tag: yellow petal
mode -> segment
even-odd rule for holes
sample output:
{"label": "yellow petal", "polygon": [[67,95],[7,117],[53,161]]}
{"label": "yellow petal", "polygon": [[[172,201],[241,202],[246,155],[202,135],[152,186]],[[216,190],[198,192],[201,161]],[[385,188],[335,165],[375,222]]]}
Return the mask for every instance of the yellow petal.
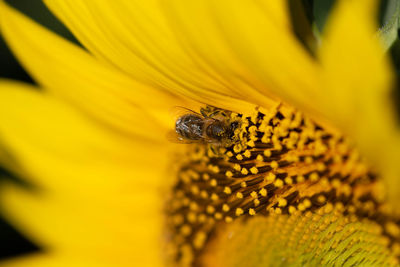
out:
{"label": "yellow petal", "polygon": [[[139,140],[122,138],[113,132],[106,130],[68,105],[46,94],[33,89],[29,86],[20,83],[2,81],[0,85],[0,134],[2,138],[2,143],[15,158],[22,159],[24,163],[38,174],[51,172],[60,164],[81,167],[88,170],[106,169],[110,166],[119,166],[122,172],[131,169],[133,163],[146,168],[150,165],[142,165],[147,162],[156,161],[162,158],[163,145]],[[76,175],[75,182],[80,182],[82,187],[85,183],[89,187],[91,182],[81,179],[80,175]],[[65,168],[60,175],[74,172]],[[161,155],[150,152],[155,148],[159,149]],[[59,180],[66,185],[72,181]],[[102,183],[102,179],[98,179],[97,186]]]}
{"label": "yellow petal", "polygon": [[395,119],[392,98],[393,74],[388,60],[383,54],[383,49],[375,35],[377,28],[375,14],[375,1],[354,0],[350,1],[343,0],[338,3],[327,26],[326,32],[320,52],[320,56],[323,73],[320,95],[316,100],[317,109],[356,141],[362,152],[369,160],[373,164],[382,172],[392,199],[399,199],[400,183],[400,167],[396,162],[400,155],[399,136],[397,125]]}
{"label": "yellow petal", "polygon": [[[159,88],[186,96],[198,101],[230,109],[248,111],[252,106],[242,100],[252,100],[256,99],[260,102],[265,102],[266,106],[274,104],[268,98],[257,92],[241,77],[235,77],[233,81],[234,72],[227,77],[212,66],[205,64],[207,60],[212,59],[213,53],[208,54],[206,58],[202,59],[190,52],[191,47],[181,41],[182,35],[178,28],[171,26],[164,13],[164,8],[160,1],[155,0],[147,1],[103,1],[83,1],[45,1],[49,7],[96,57],[112,65],[145,83]],[[218,64],[223,67],[230,62],[220,60]],[[213,46],[209,43],[208,50],[214,50]],[[212,14],[208,14],[204,19],[208,19]],[[207,38],[203,42],[212,41]]]}
{"label": "yellow petal", "polygon": [[[149,266],[156,266],[162,257],[150,257],[149,253],[157,253],[161,231],[160,192],[165,184],[164,166],[166,166],[166,147],[141,141],[127,140],[101,127],[61,101],[20,83],[2,82],[0,86],[0,135],[7,151],[18,160],[18,170],[35,185],[36,190],[28,191],[10,186],[2,186],[1,201],[4,205],[2,210],[8,219],[29,237],[49,251],[59,251],[72,259],[83,259],[92,257],[106,262],[113,260],[121,264],[136,262]],[[16,165],[6,165],[12,169]]]}
{"label": "yellow petal", "polygon": [[[277,20],[273,14],[278,12],[279,17],[288,16],[288,10],[284,1],[265,1],[264,6],[258,1],[213,1],[209,0],[208,9],[212,16],[211,18],[219,28],[220,34],[225,39],[225,43],[229,44],[229,48],[246,69],[262,82],[263,86],[256,89],[268,96],[274,95],[287,100],[305,103],[309,102],[308,97],[318,90],[317,67],[314,61],[296,39],[287,23]],[[191,17],[187,14],[185,22],[190,24]],[[207,44],[203,42],[203,47]]]}
{"label": "yellow petal", "polygon": [[[0,6],[1,18],[1,30],[6,40],[27,71],[52,94],[59,96],[93,116],[118,130],[155,139],[160,137],[159,132],[163,130],[158,123],[171,126],[171,120],[166,120],[169,108],[175,105],[184,105],[183,101],[172,95],[152,87],[143,85],[117,70],[97,60],[81,48],[59,37],[1,2]],[[140,123],[144,127],[137,127]]]}
{"label": "yellow petal", "polygon": [[[109,266],[129,266],[132,262],[136,262],[141,266],[159,266],[162,258],[159,254],[162,218],[160,212],[156,195],[156,190],[146,190],[146,193],[139,193],[147,188],[138,188],[130,190],[129,195],[125,193],[104,195],[102,200],[93,199],[89,196],[79,196],[79,186],[76,194],[56,194],[46,191],[33,193],[25,192],[18,188],[7,186],[2,190],[1,197],[4,213],[7,217],[22,233],[35,242],[46,251],[65,255],[74,260],[91,260],[99,262],[107,262]],[[89,177],[81,177],[86,180]]]}

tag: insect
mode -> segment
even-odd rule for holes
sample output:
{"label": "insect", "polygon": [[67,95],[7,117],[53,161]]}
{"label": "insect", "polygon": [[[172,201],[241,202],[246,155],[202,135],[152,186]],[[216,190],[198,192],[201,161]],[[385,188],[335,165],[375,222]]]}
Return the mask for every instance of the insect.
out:
{"label": "insect", "polygon": [[175,123],[175,135],[178,142],[185,143],[191,143],[198,142],[209,143],[217,145],[226,145],[231,144],[234,140],[235,134],[235,130],[239,128],[239,121],[230,121],[230,112],[208,106],[208,107],[200,109],[200,114],[189,109],[179,108],[183,114],[178,117]]}

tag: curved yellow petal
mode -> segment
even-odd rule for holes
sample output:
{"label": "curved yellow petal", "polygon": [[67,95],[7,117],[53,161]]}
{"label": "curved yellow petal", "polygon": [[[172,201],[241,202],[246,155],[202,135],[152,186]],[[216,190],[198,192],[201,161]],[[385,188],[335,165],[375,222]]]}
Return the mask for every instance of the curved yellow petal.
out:
{"label": "curved yellow petal", "polygon": [[[317,65],[297,40],[289,27],[283,22],[278,23],[273,13],[279,10],[278,14],[289,14],[284,1],[243,1],[239,0],[229,1],[215,1],[209,0],[208,5],[209,11],[226,43],[245,68],[264,84],[258,90],[268,96],[274,95],[292,102],[310,103],[309,96],[315,93],[318,89],[318,82],[317,78],[318,72]],[[191,18],[187,15],[184,22],[190,24]]]}
{"label": "curved yellow petal", "polygon": [[[235,72],[227,76],[212,65],[207,64],[206,60],[212,60],[213,53],[209,53],[204,60],[189,50],[192,48],[183,42],[182,32],[172,26],[166,16],[163,2],[158,0],[144,1],[102,1],[45,1],[49,7],[96,57],[109,64],[114,66],[141,81],[152,86],[183,95],[204,103],[241,111],[249,111],[253,106],[241,100],[251,101],[256,100],[258,104],[263,103],[266,107],[276,104],[252,88],[253,85],[241,76],[235,77]],[[230,59],[219,58],[218,64],[222,67],[230,63]],[[193,7],[188,14],[188,19],[196,14]],[[208,50],[214,50],[213,43],[208,43]],[[203,19],[209,19],[212,14],[208,14]],[[205,37],[204,43],[212,41]]]}
{"label": "curved yellow petal", "polygon": [[[6,185],[2,186],[2,210],[8,219],[29,237],[49,251],[60,251],[73,259],[92,257],[103,261],[120,260],[122,265],[138,262],[145,266],[157,266],[162,257],[151,257],[149,253],[157,253],[162,228],[160,191],[165,184],[164,166],[166,166],[166,146],[141,140],[127,140],[110,131],[105,130],[73,108],[59,100],[20,83],[2,82],[0,86],[0,135],[3,143],[11,155],[18,160],[18,168],[37,190],[29,191]],[[7,165],[12,169],[16,165]]]}
{"label": "curved yellow petal", "polygon": [[[109,194],[101,200],[95,199],[89,196],[79,196],[79,187],[76,194],[60,194],[49,191],[35,192],[24,192],[20,188],[5,186],[2,190],[1,199],[4,204],[3,210],[8,219],[24,234],[43,248],[44,253],[48,251],[67,256],[71,259],[78,261],[91,260],[95,262],[106,262],[110,266],[129,266],[134,262],[141,266],[161,266],[160,262],[162,261],[160,244],[162,218],[160,212],[159,202],[151,200],[157,199],[156,190],[147,188],[146,193],[140,193],[138,188],[118,194]],[[86,180],[89,177],[81,177]]]}
{"label": "curved yellow petal", "polygon": [[[132,169],[132,165],[147,168],[151,166],[153,160],[157,162],[163,158],[162,151],[167,147],[167,142],[161,143],[146,142],[145,140],[123,138],[112,131],[108,131],[73,108],[45,93],[40,92],[22,83],[1,81],[0,86],[0,130],[1,142],[15,158],[24,160],[19,164],[26,164],[25,168],[30,169],[39,175],[53,172],[59,165],[65,167],[69,166],[86,169],[88,173],[94,170],[106,170],[114,166],[119,168],[120,173]],[[92,181],[83,180],[79,174],[72,180],[60,180],[55,182],[68,184],[76,182],[93,188]],[[58,175],[68,174],[72,175],[75,172],[61,168],[62,172]],[[96,186],[101,186],[103,179],[97,179]],[[153,154],[150,149],[158,149],[160,154]],[[146,178],[139,178],[143,181],[151,181]],[[105,186],[106,191],[112,189]],[[127,177],[127,181],[133,179]]]}
{"label": "curved yellow petal", "polygon": [[[168,111],[171,106],[178,105],[183,105],[184,101],[169,93],[140,83],[109,66],[97,60],[81,48],[65,40],[39,25],[3,3],[0,3],[1,21],[1,32],[15,54],[29,73],[52,94],[59,96],[87,112],[91,116],[104,122],[120,131],[131,133],[154,139],[159,138],[159,132],[164,129],[159,124],[172,125],[172,119],[168,120]],[[137,127],[138,123],[144,127]]]}
{"label": "curved yellow petal", "polygon": [[394,76],[387,58],[383,55],[384,51],[379,41],[375,35],[377,27],[375,20],[375,5],[377,1],[354,0],[350,1],[343,0],[338,3],[327,26],[320,53],[322,72],[322,81],[320,93],[316,102],[317,109],[356,141],[361,151],[369,160],[376,167],[382,172],[392,199],[399,199],[400,183],[400,169],[397,161],[400,155],[400,144],[399,133],[395,119],[391,92],[394,82]]}
{"label": "curved yellow petal", "polygon": [[[265,84],[252,73],[250,69],[246,68],[241,59],[232,48],[230,41],[226,38],[220,22],[214,13],[212,3],[205,1],[187,1],[176,0],[162,3],[162,8],[170,27],[174,30],[176,36],[184,52],[197,64],[210,75],[219,81],[230,90],[227,92],[234,96],[244,99],[261,106],[268,107],[275,105],[276,101],[270,93],[264,94],[267,90]],[[275,27],[284,30],[288,29],[288,24],[284,2],[274,2],[270,5],[260,2],[258,7],[264,11]]]}

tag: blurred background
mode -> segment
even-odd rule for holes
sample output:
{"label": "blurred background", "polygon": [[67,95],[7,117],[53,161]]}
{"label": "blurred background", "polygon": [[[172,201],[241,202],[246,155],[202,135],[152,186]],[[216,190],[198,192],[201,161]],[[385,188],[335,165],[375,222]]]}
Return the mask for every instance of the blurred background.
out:
{"label": "blurred background", "polygon": [[[313,54],[314,47],[318,42],[318,35],[322,32],[327,17],[335,0],[287,0],[290,5],[290,9],[294,27],[294,32],[300,41],[311,54]],[[5,0],[11,5],[34,20],[69,40],[79,45],[77,41],[69,31],[51,14],[40,0]],[[40,250],[38,246],[31,242],[15,229],[12,226],[2,215],[0,205],[0,259],[3,259],[20,255],[25,253],[34,252]],[[29,83],[36,84],[33,80],[24,70],[12,54],[4,41],[0,35],[0,55],[1,59],[0,70],[0,77],[10,79],[18,80]],[[385,25],[394,11],[393,5],[399,0],[385,0],[381,2],[380,25]],[[21,183],[22,180],[0,166],[0,184],[6,180]],[[400,55],[400,45],[397,39],[397,26],[395,30],[396,39],[391,41],[391,54],[395,63],[400,62],[400,60],[396,60]],[[400,64],[395,64],[398,70]]]}

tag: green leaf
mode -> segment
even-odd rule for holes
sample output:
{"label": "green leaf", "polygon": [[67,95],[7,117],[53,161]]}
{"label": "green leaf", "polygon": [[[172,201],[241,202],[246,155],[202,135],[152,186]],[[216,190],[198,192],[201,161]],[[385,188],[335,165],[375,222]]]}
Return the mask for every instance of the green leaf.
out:
{"label": "green leaf", "polygon": [[290,13],[291,17],[293,30],[298,39],[309,52],[313,55],[316,49],[317,45],[317,40],[314,34],[312,26],[312,13],[308,11],[311,5],[309,1],[288,0]]}
{"label": "green leaf", "polygon": [[334,0],[316,0],[315,2],[314,0],[313,11],[314,18],[315,20],[315,24],[319,32],[322,32],[330,12],[335,2]]}
{"label": "green leaf", "polygon": [[400,23],[399,24],[400,12],[400,0],[388,0],[384,17],[384,24],[378,31],[378,35],[381,40],[385,50],[387,50],[394,44],[398,37],[398,31]]}

